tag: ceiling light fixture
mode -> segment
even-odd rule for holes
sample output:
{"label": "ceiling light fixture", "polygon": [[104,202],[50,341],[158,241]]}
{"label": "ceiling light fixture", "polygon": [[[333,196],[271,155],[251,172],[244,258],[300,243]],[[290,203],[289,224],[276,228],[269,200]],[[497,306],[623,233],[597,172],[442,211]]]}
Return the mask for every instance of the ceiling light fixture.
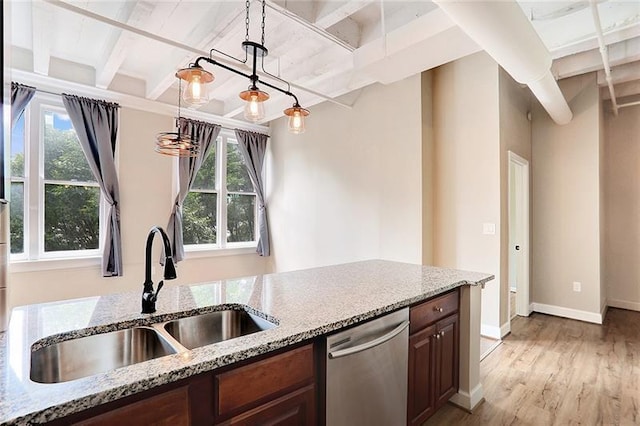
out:
{"label": "ceiling light fixture", "polygon": [[[254,42],[249,40],[250,11],[250,1],[246,0],[246,16],[245,20],[246,28],[245,41],[242,42],[242,47],[245,52],[245,56],[243,60],[234,57],[216,49],[211,49],[208,57],[202,56],[197,58],[189,67],[178,70],[176,76],[188,83],[183,94],[184,101],[193,105],[201,105],[208,102],[208,91],[205,86],[214,80],[213,74],[202,67],[200,63],[205,62],[225,69],[250,80],[249,88],[239,94],[240,98],[245,101],[244,116],[248,121],[257,122],[263,119],[265,115],[263,102],[269,99],[269,94],[259,89],[258,84],[271,88],[293,98],[294,102],[293,106],[284,110],[284,114],[289,117],[289,130],[296,135],[305,131],[304,118],[309,115],[309,111],[301,107],[297,97],[290,90],[290,83],[264,70],[264,58],[269,53],[265,45],[265,0],[262,1],[261,43]],[[250,55],[252,58],[252,73],[248,74],[215,60],[211,56],[214,51],[241,63],[247,63]],[[287,86],[286,90],[260,79],[257,73],[258,57],[260,62],[263,73]]]}
{"label": "ceiling light fixture", "polygon": [[178,115],[176,119],[176,124],[177,132],[162,132],[157,135],[155,151],[165,155],[181,157],[192,157],[196,156],[199,150],[199,145],[193,141],[190,136],[181,133],[180,126],[181,101],[180,97],[181,85],[181,79],[179,82],[178,107]]}

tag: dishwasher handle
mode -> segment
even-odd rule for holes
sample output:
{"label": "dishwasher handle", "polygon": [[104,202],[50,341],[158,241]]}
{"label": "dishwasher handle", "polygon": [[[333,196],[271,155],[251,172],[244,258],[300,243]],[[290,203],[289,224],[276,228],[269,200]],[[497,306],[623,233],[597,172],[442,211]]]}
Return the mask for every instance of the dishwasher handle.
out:
{"label": "dishwasher handle", "polygon": [[334,359],[354,354],[374,347],[382,344],[390,340],[405,330],[409,325],[409,321],[405,321],[388,333],[375,339],[357,346],[351,347],[344,349],[328,353],[328,359]]}

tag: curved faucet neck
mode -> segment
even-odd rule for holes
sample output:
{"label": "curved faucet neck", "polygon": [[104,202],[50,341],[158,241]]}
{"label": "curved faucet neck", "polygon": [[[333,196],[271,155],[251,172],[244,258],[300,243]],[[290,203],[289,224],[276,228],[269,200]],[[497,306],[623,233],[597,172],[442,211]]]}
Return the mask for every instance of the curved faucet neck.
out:
{"label": "curved faucet neck", "polygon": [[171,258],[172,254],[170,242],[168,237],[162,228],[155,226],[151,228],[147,237],[146,245],[145,258],[145,286],[153,284],[151,278],[151,259],[153,242],[155,234],[160,234],[163,242],[164,250],[166,258]]}

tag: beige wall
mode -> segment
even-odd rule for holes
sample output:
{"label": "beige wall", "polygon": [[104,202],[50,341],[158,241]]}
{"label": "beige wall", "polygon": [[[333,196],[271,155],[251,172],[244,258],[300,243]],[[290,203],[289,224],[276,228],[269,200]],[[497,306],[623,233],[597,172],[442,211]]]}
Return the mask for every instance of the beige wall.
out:
{"label": "beige wall", "polygon": [[605,237],[606,243],[605,268],[605,280],[609,305],[630,309],[640,310],[640,154],[640,105],[620,109],[617,117],[610,111],[605,112],[605,142]]}
{"label": "beige wall", "polygon": [[[100,266],[79,267],[29,272],[9,271],[9,305],[14,306],[49,301],[142,289],[144,278],[144,247],[148,230],[155,224],[166,228],[172,202],[173,158],[156,154],[152,148],[157,132],[171,130],[175,124],[172,117],[122,107],[120,115],[119,158],[118,166],[121,198],[121,218],[123,249],[124,277],[102,278]],[[178,265],[178,279],[165,283],[169,285],[212,280],[228,277],[263,273],[265,269],[265,259],[253,253],[244,255],[190,259],[187,253],[187,259]],[[153,281],[159,280],[160,268],[158,272]],[[154,244],[159,247],[159,240]],[[155,256],[154,261],[160,257]]]}
{"label": "beige wall", "polygon": [[422,224],[422,264],[427,265],[434,265],[434,193],[435,177],[434,148],[433,109],[433,79],[434,71],[427,71],[422,73],[421,77],[422,81],[421,87],[422,91],[421,101],[422,115]]}
{"label": "beige wall", "polygon": [[274,122],[269,152],[267,172],[269,217],[272,242],[272,255],[269,260],[272,271],[282,271],[375,258],[422,263],[421,132],[421,77],[417,75],[387,86],[375,85],[364,89],[350,111],[327,102],[312,108],[306,134],[290,135],[287,131],[285,119]]}
{"label": "beige wall", "polygon": [[[434,265],[486,272],[496,275],[496,279],[488,284],[482,293],[482,324],[497,329],[500,325],[500,308],[499,303],[501,222],[500,217],[500,159],[498,89],[498,66],[486,53],[478,53],[437,68],[434,73],[433,96],[434,157],[435,171],[434,220]],[[496,224],[496,235],[483,235],[483,222]]]}
{"label": "beige wall", "polygon": [[[560,126],[553,122],[536,102],[533,111],[532,145],[533,205],[532,226],[534,230],[532,245],[532,301],[536,303],[577,310],[598,316],[601,310],[600,275],[600,253],[599,128],[599,97],[595,73],[559,81],[560,86],[575,117],[568,125]],[[575,280],[582,283],[582,292],[573,292],[572,284]]]}
{"label": "beige wall", "polygon": [[500,214],[503,219],[501,223],[500,274],[500,295],[501,299],[500,312],[500,323],[503,327],[509,320],[508,315],[509,279],[509,255],[510,251],[509,238],[509,165],[508,152],[511,151],[530,162],[531,169],[531,124],[526,115],[532,106],[529,89],[523,88],[508,75],[501,67],[499,73],[500,164]]}

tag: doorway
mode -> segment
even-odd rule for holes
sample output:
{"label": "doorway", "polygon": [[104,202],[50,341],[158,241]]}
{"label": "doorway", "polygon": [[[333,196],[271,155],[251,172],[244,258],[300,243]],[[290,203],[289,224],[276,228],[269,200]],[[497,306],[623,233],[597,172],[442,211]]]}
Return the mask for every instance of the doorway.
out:
{"label": "doorway", "polygon": [[[509,240],[509,270],[508,278],[509,285],[508,310],[509,324],[513,316],[529,316],[530,312],[529,281],[529,198],[529,162],[525,159],[510,151],[508,152],[509,166],[508,184],[509,188],[508,200]],[[511,306],[515,300],[515,307]]]}

